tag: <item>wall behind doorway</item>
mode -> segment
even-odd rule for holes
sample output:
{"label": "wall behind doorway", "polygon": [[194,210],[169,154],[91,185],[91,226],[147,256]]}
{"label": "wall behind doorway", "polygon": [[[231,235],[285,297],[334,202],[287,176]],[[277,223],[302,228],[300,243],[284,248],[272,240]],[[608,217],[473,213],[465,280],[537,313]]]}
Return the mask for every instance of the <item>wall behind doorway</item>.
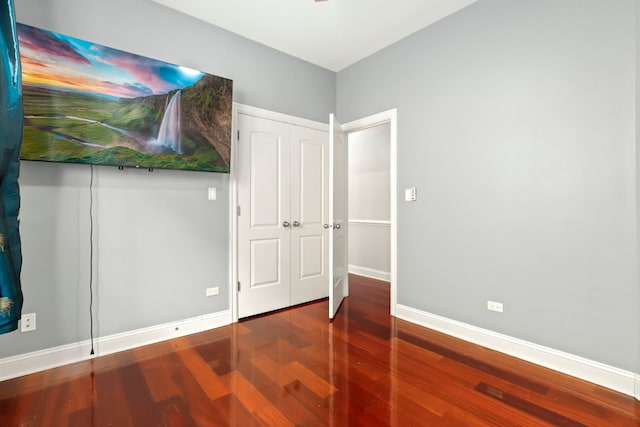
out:
{"label": "wall behind doorway", "polygon": [[349,272],[388,281],[390,272],[390,125],[385,123],[376,126],[353,132],[348,135],[349,165],[348,191],[349,207]]}

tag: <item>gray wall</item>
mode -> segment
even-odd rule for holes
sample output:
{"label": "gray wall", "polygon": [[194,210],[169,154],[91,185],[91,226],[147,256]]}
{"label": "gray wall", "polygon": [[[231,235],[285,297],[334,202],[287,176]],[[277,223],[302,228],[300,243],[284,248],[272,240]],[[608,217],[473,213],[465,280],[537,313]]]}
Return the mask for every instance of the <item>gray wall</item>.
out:
{"label": "gray wall", "polygon": [[[344,122],[398,107],[399,188],[418,187],[418,202],[399,202],[399,303],[626,369],[636,371],[638,331],[637,323],[635,134],[636,14],[634,0],[483,0],[338,73],[338,116]],[[504,303],[504,314],[486,311],[487,299]]]}
{"label": "gray wall", "polygon": [[[157,170],[151,173],[146,170],[94,167],[93,203],[94,229],[94,304],[96,336],[103,336],[179,320],[228,309],[228,190],[229,176],[225,174]],[[22,279],[25,302],[23,313],[37,312],[37,331],[26,334],[15,333],[0,336],[0,356],[8,356],[79,341],[89,338],[89,252],[90,246],[89,199],[90,167],[85,165],[65,165],[23,161],[20,181],[22,197],[21,222],[24,261]],[[205,298],[205,288],[220,285],[220,297]],[[207,187],[216,187],[218,199],[212,202],[207,199]]]}
{"label": "gray wall", "polygon": [[[119,170],[96,166],[94,188],[95,308],[97,337],[221,311],[228,309],[229,271],[229,175],[171,171]],[[324,122],[335,106],[335,73],[293,58],[146,0],[116,0],[108,2],[93,0],[16,1],[17,21],[139,54],[234,79],[234,101]],[[22,162],[21,187],[22,194],[21,229],[23,240],[24,264],[22,279],[25,296],[24,313],[37,312],[37,331],[26,334],[15,333],[0,336],[0,358],[75,342],[89,338],[89,190],[90,170],[89,166]],[[205,298],[205,287],[219,286],[222,293],[218,297]],[[207,201],[207,187],[217,187],[217,201]]]}

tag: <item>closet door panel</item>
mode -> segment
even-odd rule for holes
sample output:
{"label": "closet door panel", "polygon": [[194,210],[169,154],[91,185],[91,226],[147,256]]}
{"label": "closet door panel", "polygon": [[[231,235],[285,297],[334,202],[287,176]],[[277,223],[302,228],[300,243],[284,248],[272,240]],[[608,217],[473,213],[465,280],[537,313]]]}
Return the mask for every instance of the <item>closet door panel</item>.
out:
{"label": "closet door panel", "polygon": [[238,190],[240,213],[238,220],[238,246],[240,291],[238,295],[239,317],[245,317],[290,306],[291,302],[290,256],[290,193],[289,189],[290,175],[290,130],[288,125],[240,114],[238,118],[240,134],[238,152],[240,160],[238,167]]}
{"label": "closet door panel", "polygon": [[310,301],[328,296],[328,249],[327,244],[328,230],[323,227],[328,221],[329,208],[328,203],[328,133],[292,125],[291,138],[291,214],[293,226],[291,230],[291,299],[292,305]]}

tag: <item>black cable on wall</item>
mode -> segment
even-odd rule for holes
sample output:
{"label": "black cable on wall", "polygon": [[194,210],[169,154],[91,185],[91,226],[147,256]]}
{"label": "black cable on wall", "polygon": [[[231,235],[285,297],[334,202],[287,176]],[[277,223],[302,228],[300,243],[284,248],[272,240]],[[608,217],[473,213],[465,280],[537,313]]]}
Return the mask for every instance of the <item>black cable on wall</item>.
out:
{"label": "black cable on wall", "polygon": [[90,251],[89,281],[90,301],[89,307],[90,321],[90,330],[91,348],[90,355],[95,355],[94,346],[94,338],[93,315],[93,244],[93,192],[94,170],[93,163],[90,167],[90,184],[89,188],[90,196],[89,215],[90,223],[90,231],[89,235]]}

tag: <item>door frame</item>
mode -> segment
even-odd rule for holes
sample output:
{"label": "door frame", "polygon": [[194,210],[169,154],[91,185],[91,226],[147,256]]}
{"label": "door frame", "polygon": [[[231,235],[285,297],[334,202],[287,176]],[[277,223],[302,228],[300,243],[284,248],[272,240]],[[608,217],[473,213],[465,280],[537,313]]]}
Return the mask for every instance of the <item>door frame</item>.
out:
{"label": "door frame", "polygon": [[238,322],[238,285],[237,287],[239,273],[238,244],[238,220],[237,216],[238,198],[238,180],[237,169],[239,162],[238,155],[238,115],[242,114],[259,118],[271,120],[279,122],[329,132],[329,124],[297,117],[260,108],[233,102],[233,109],[232,135],[231,152],[231,162],[229,204],[230,230],[230,260],[229,264],[230,274],[230,290],[229,294],[230,320],[232,324]]}
{"label": "door frame", "polygon": [[397,278],[397,208],[398,204],[397,193],[397,109],[395,108],[342,124],[342,129],[347,135],[347,145],[348,143],[348,134],[379,125],[389,123],[390,127],[390,258],[390,315],[396,316],[398,279]]}

